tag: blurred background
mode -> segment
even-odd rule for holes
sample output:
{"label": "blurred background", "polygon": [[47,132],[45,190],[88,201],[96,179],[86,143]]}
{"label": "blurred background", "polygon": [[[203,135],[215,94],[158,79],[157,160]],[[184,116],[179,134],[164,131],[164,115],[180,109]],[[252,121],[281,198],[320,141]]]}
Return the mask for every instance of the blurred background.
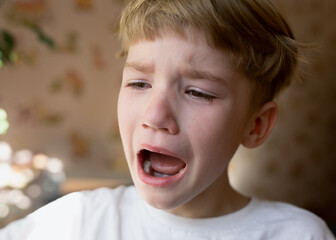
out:
{"label": "blurred background", "polygon": [[[120,47],[116,34],[118,20],[123,0],[0,0],[0,228],[12,221],[22,217],[39,207],[69,192],[105,186],[112,187],[122,184],[131,184],[119,136],[116,112],[116,104],[121,77],[123,60],[116,57]],[[232,185],[243,194],[274,200],[286,201],[310,210],[324,219],[332,229],[336,226],[336,151],[335,143],[336,131],[336,14],[336,0],[272,0],[279,8],[292,27],[297,39],[302,42],[317,44],[320,49],[315,55],[311,64],[303,66],[305,73],[302,83],[295,83],[279,98],[280,116],[276,127],[269,140],[260,148],[253,150],[239,149],[230,165],[229,172]]]}

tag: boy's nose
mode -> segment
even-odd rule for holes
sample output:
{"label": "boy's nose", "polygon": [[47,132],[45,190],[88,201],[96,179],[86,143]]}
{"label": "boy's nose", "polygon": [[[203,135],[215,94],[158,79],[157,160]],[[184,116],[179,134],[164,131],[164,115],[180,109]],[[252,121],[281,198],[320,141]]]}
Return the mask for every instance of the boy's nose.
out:
{"label": "boy's nose", "polygon": [[153,129],[157,131],[164,131],[170,134],[174,135],[178,133],[179,129],[178,125],[174,111],[175,106],[174,101],[172,101],[173,96],[169,96],[161,94],[157,94],[151,98],[147,104],[145,109],[143,122],[142,125],[145,128],[149,128]]}

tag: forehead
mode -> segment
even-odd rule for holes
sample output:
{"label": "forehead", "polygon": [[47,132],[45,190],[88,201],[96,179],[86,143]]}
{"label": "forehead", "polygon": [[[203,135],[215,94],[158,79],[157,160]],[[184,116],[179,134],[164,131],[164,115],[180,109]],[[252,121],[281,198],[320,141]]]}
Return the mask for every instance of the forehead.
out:
{"label": "forehead", "polygon": [[229,55],[226,51],[214,48],[209,45],[204,35],[204,34],[194,31],[187,30],[184,35],[171,32],[166,32],[157,36],[152,39],[139,40],[133,43],[129,48],[126,64],[128,67],[130,62],[136,62],[140,65],[144,65],[153,64],[152,68],[155,67],[156,63],[160,62],[166,59],[168,61],[174,62],[180,66],[199,68],[210,68],[220,70],[224,68],[226,71],[235,72],[237,71],[231,63]]}

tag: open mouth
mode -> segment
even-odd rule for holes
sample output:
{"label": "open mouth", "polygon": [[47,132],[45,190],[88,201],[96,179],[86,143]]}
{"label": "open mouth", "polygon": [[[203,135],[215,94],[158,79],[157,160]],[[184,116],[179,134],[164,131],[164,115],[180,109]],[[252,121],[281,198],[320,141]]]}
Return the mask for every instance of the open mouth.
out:
{"label": "open mouth", "polygon": [[163,178],[164,177],[169,177],[182,173],[186,166],[186,163],[182,160],[173,156],[168,155],[147,150],[143,149],[144,150],[141,150],[139,154],[139,158],[141,166],[146,174],[153,177]]}

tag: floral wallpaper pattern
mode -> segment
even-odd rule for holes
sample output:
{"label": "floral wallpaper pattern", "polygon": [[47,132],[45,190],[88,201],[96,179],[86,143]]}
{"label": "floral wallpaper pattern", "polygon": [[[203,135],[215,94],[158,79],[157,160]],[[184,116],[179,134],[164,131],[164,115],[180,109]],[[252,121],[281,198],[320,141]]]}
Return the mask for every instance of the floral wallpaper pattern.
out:
{"label": "floral wallpaper pattern", "polygon": [[0,70],[0,107],[6,110],[10,126],[6,135],[1,136],[0,140],[4,140],[11,144],[13,149],[27,148],[34,152],[40,152],[50,155],[54,155],[63,160],[70,176],[79,176],[96,175],[90,169],[98,169],[99,175],[106,170],[121,170],[126,171],[126,166],[123,162],[123,155],[120,143],[115,111],[123,60],[116,57],[119,50],[119,45],[115,32],[117,21],[121,7],[121,1],[105,0],[96,1],[88,0],[59,1],[43,0],[2,0],[0,4],[0,29],[12,37],[14,47],[7,62],[3,61]]}

